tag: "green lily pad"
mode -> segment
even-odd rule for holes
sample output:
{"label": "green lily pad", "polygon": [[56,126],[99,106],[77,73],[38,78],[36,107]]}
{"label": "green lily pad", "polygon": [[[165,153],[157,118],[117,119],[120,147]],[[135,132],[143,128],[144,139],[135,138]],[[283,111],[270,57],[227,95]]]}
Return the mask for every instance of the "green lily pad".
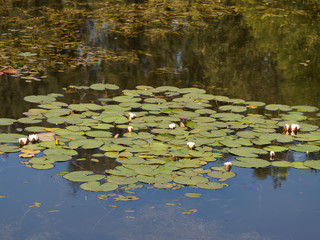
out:
{"label": "green lily pad", "polygon": [[117,90],[120,88],[117,85],[111,84],[95,83],[97,84],[93,84],[89,87],[92,89],[97,90],[107,90],[105,89],[112,90]]}
{"label": "green lily pad", "polygon": [[237,175],[233,172],[229,172],[217,171],[212,171],[208,173],[209,178],[210,177],[222,179],[228,179],[236,176]]}
{"label": "green lily pad", "polygon": [[7,133],[0,133],[0,142],[3,143],[18,143],[19,138],[24,138],[28,136],[26,136],[21,134]]}
{"label": "green lily pad", "polygon": [[223,105],[225,106],[221,106],[218,108],[222,111],[229,111],[233,112],[240,113],[247,111],[247,108],[243,106],[231,105]]}
{"label": "green lily pad", "polygon": [[197,187],[205,189],[217,190],[222,188],[227,185],[221,183],[215,182],[211,182],[211,181],[209,182],[203,183],[199,183],[198,182]]}
{"label": "green lily pad", "polygon": [[173,181],[180,184],[189,185],[197,185],[201,183],[207,183],[208,181],[208,179],[204,177],[198,176],[193,176],[189,177],[185,176],[178,176],[173,178]]}
{"label": "green lily pad", "polygon": [[76,171],[68,173],[62,176],[64,177],[64,178],[74,182],[84,182],[97,181],[102,179],[106,176],[105,175],[99,174],[95,174],[91,171]]}
{"label": "green lily pad", "polygon": [[124,185],[133,184],[138,182],[138,179],[134,177],[120,176],[108,176],[107,178],[108,182],[110,182],[114,183],[118,185]]}
{"label": "green lily pad", "polygon": [[18,152],[20,149],[16,146],[12,146],[4,144],[0,144],[0,150],[1,152],[5,152],[9,153]]}
{"label": "green lily pad", "polygon": [[7,118],[0,118],[0,126],[7,126],[11,125],[17,121],[18,120]]}
{"label": "green lily pad", "polygon": [[68,161],[73,158],[71,157],[73,156],[61,154],[59,155],[46,155],[47,162],[48,161],[59,162],[63,162]]}
{"label": "green lily pad", "polygon": [[300,105],[295,105],[297,106],[292,106],[292,109],[303,112],[315,112],[319,110],[317,107],[312,106]]}
{"label": "green lily pad", "polygon": [[241,147],[239,148],[232,148],[228,150],[229,152],[229,153],[240,156],[247,157],[256,157],[260,154],[265,154],[269,153],[265,150],[251,147]]}
{"label": "green lily pad", "polygon": [[286,147],[280,146],[276,146],[273,145],[266,147],[263,149],[270,152],[270,151],[277,152],[281,152],[286,151],[289,149]]}
{"label": "green lily pad", "polygon": [[45,164],[32,164],[31,166],[32,168],[41,170],[50,169],[54,167],[55,166],[51,163],[47,163]]}
{"label": "green lily pad", "polygon": [[239,157],[238,156],[237,161],[232,161],[232,165],[240,167],[251,168],[262,168],[266,167],[270,165],[270,162],[267,161],[259,158],[245,157]]}
{"label": "green lily pad", "polygon": [[299,144],[291,146],[290,145],[289,149],[294,151],[301,152],[315,152],[320,151],[320,147],[315,145],[305,144]]}
{"label": "green lily pad", "polygon": [[70,149],[56,148],[52,149],[47,149],[42,152],[46,155],[67,155],[74,156],[78,154],[78,152],[74,150]]}
{"label": "green lily pad", "polygon": [[17,121],[24,124],[37,124],[42,122],[42,121],[41,119],[37,119],[26,117],[22,118],[19,118]]}
{"label": "green lily pad", "polygon": [[103,131],[87,131],[85,134],[90,137],[98,138],[97,137],[103,138],[107,138],[112,136],[112,133],[111,132]]}
{"label": "green lily pad", "polygon": [[118,187],[118,185],[114,183],[109,182],[101,184],[97,181],[89,181],[91,182],[87,182],[80,185],[80,189],[81,188],[87,191],[92,191],[96,192],[101,191],[106,192],[116,190]]}
{"label": "green lily pad", "polygon": [[292,163],[287,161],[275,161],[271,163],[273,165],[271,166],[278,167],[291,167],[292,165]]}
{"label": "green lily pad", "polygon": [[319,169],[320,171],[320,160],[306,160],[308,161],[304,161],[303,164],[308,167],[311,168],[315,169]]}
{"label": "green lily pad", "polygon": [[273,111],[283,111],[288,112],[286,111],[291,111],[292,109],[291,107],[287,105],[277,104],[268,104],[270,105],[266,105],[265,108],[266,110]]}
{"label": "green lily pad", "polygon": [[46,132],[48,131],[44,128],[46,127],[31,126],[33,127],[26,127],[24,130],[28,132],[33,132],[33,133],[37,132],[38,133],[42,132]]}
{"label": "green lily pad", "polygon": [[41,104],[54,102],[56,100],[55,98],[51,96],[39,95],[30,95],[32,96],[28,96],[24,97],[24,100],[28,102],[37,103],[41,103]]}

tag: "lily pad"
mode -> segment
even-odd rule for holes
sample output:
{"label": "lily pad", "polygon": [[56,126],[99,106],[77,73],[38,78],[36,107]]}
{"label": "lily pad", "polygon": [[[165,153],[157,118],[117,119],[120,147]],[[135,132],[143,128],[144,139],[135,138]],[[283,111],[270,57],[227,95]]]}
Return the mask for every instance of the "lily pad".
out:
{"label": "lily pad", "polygon": [[270,105],[266,105],[265,108],[266,110],[273,111],[283,111],[288,112],[286,111],[291,111],[292,109],[291,107],[287,105],[277,104],[268,104]]}
{"label": "lily pad", "polygon": [[261,168],[266,167],[270,165],[270,162],[267,161],[259,158],[239,157],[238,156],[237,161],[232,161],[232,165],[240,167],[251,168]]}
{"label": "lily pad", "polygon": [[320,160],[306,160],[308,161],[304,161],[303,164],[308,167],[311,168],[315,169],[319,169],[320,171]]}
{"label": "lily pad", "polygon": [[17,121],[18,120],[7,118],[0,118],[0,126],[7,126],[11,125]]}
{"label": "lily pad", "polygon": [[265,150],[251,147],[241,147],[239,148],[232,148],[228,150],[229,152],[229,153],[240,156],[247,157],[256,157],[260,154],[265,154],[269,153]]}
{"label": "lily pad", "polygon": [[32,96],[28,96],[24,97],[24,100],[28,102],[36,103],[40,103],[42,104],[46,103],[50,103],[56,100],[55,98],[51,96],[39,95],[30,95]]}
{"label": "lily pad", "polygon": [[89,181],[91,182],[87,182],[80,185],[80,189],[81,188],[87,191],[92,191],[96,192],[101,191],[106,192],[116,190],[118,187],[118,185],[114,183],[109,182],[101,184],[97,181]]}
{"label": "lily pad", "polygon": [[320,147],[315,145],[307,144],[296,144],[298,145],[294,145],[289,147],[290,149],[291,150],[299,152],[315,152],[320,151]]}
{"label": "lily pad", "polygon": [[64,178],[74,182],[84,182],[97,181],[102,179],[106,176],[105,175],[99,174],[95,174],[91,171],[76,171],[68,173],[62,176],[64,177]]}

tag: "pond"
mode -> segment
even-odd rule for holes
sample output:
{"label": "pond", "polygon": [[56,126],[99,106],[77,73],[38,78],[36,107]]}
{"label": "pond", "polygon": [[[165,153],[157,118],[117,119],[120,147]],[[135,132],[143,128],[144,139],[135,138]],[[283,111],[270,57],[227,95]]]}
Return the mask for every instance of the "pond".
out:
{"label": "pond", "polygon": [[[95,1],[73,0],[29,1],[12,0],[4,2],[0,12],[0,79],[1,83],[0,112],[0,199],[2,210],[0,221],[0,239],[314,239],[317,235],[319,187],[319,151],[320,147],[319,114],[320,5],[317,0],[288,2],[229,0],[223,1]],[[40,142],[19,145],[19,137],[37,134]],[[231,171],[226,171],[224,165],[227,161],[232,163]],[[284,130],[286,123],[292,126],[290,131]],[[299,124],[299,130],[295,130],[292,124]],[[133,132],[128,132],[128,126],[133,126]],[[275,157],[270,156],[270,151],[275,151]],[[129,111],[136,115],[128,118]]]}

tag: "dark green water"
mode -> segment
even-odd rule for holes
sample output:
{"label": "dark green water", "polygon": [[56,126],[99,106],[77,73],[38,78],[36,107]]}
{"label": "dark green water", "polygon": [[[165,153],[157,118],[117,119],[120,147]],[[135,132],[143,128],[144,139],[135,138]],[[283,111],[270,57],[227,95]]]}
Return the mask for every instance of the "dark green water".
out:
{"label": "dark green water", "polygon": [[[0,66],[23,69],[22,77],[44,77],[39,81],[16,77],[5,74],[0,76],[0,117],[18,118],[33,105],[22,101],[25,96],[33,94],[63,93],[62,88],[71,85],[88,85],[98,82],[105,82],[119,85],[121,89],[132,89],[138,85],[192,87],[204,88],[209,93],[248,100],[295,105],[311,105],[319,107],[319,76],[320,38],[319,3],[315,1],[286,1],[282,3],[253,1],[250,5],[244,1],[229,1],[212,8],[212,2],[182,1],[174,4],[143,1],[70,1],[0,1],[4,6],[1,11],[0,45],[1,49]],[[238,168],[234,167],[237,177],[229,181],[230,187],[215,191],[197,190],[203,195],[199,198],[186,198],[183,194],[194,190],[186,188],[180,190],[138,189],[139,201],[125,202],[104,201],[97,199],[95,193],[86,192],[56,174],[67,170],[68,166],[61,163],[51,170],[42,171],[24,167],[17,154],[1,154],[0,159],[0,195],[7,196],[1,200],[0,239],[315,239],[318,233],[317,222],[320,210],[318,206],[319,192],[319,175],[316,171],[306,170],[270,168],[258,170]],[[197,213],[185,216],[180,213],[193,208],[198,209]],[[37,56],[23,57],[18,55],[26,52],[37,53]],[[35,202],[39,202],[42,206],[30,208]],[[171,206],[165,203],[177,204]]]}

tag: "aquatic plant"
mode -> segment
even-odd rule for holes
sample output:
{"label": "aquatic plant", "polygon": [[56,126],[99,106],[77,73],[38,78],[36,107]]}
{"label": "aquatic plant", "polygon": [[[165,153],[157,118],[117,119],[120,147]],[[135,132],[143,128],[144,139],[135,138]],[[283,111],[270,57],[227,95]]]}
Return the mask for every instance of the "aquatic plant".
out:
{"label": "aquatic plant", "polygon": [[[9,126],[21,133],[0,133],[0,151],[9,153],[14,152],[22,152],[20,157],[29,158],[22,164],[37,169],[50,169],[60,162],[69,162],[77,169],[63,175],[66,180],[84,183],[79,186],[87,191],[112,191],[120,187],[129,190],[144,184],[150,184],[154,187],[167,189],[172,188],[177,189],[185,186],[208,189],[220,189],[229,185],[220,182],[236,176],[231,170],[231,166],[248,168],[279,167],[292,167],[304,169],[319,168],[318,160],[308,158],[304,163],[291,160],[284,157],[292,152],[301,152],[309,156],[313,152],[319,152],[320,134],[319,127],[311,122],[316,122],[318,114],[315,107],[308,110],[293,106],[282,106],[278,104],[260,104],[256,107],[254,103],[205,93],[204,89],[190,88],[137,86],[135,90],[124,90],[119,95],[117,85],[107,84],[93,84],[85,90],[104,94],[108,90],[110,99],[107,103],[98,99],[69,104],[56,100],[64,95],[58,94],[25,97],[25,101],[38,104],[37,108],[33,108],[24,113],[25,116],[16,120],[4,118],[0,119],[1,126]],[[86,160],[99,166],[95,171],[80,165]],[[104,163],[116,160],[118,165],[113,168],[103,168]],[[28,133],[29,144],[21,141],[26,137]],[[305,116],[298,120],[290,115]],[[287,131],[295,132],[295,135],[285,135]]]}

